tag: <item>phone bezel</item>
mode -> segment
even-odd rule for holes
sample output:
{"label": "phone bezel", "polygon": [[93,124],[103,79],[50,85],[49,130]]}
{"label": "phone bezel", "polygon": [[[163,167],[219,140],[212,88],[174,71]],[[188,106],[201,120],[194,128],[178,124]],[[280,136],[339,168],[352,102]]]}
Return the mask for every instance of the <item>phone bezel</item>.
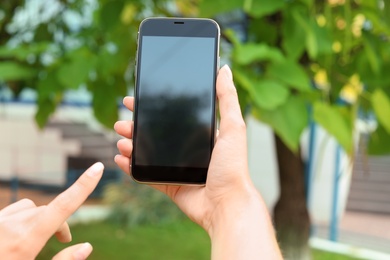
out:
{"label": "phone bezel", "polygon": [[[139,67],[142,61],[141,59],[142,39],[143,36],[163,36],[194,37],[210,37],[215,39],[214,60],[215,71],[214,76],[214,87],[212,91],[213,99],[213,110],[216,111],[216,79],[219,67],[219,52],[220,30],[218,25],[214,20],[199,18],[147,18],[141,22],[138,34],[138,45],[136,58],[135,85],[135,100],[133,118],[134,122],[133,129],[133,155],[131,161],[130,172],[133,179],[138,182],[143,183],[163,184],[190,185],[203,185],[206,183],[208,168],[178,167],[152,166],[141,166],[135,164],[137,145],[135,140],[137,136],[138,99],[139,77]],[[212,121],[212,130],[210,144],[210,159],[215,140],[216,118],[216,114],[214,111]]]}

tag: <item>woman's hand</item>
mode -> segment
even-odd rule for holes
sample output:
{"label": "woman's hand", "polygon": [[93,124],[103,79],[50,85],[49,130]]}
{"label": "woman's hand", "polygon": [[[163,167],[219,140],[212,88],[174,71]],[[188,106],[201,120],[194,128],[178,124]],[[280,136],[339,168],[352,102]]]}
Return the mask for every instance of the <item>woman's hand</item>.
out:
{"label": "woman's hand", "polygon": [[[82,204],[96,187],[102,175],[104,167],[102,163],[97,163],[92,166],[69,188],[58,196],[51,202],[47,205],[41,206],[36,206],[34,202],[28,199],[23,199],[6,207],[0,211],[0,253],[2,258],[7,259],[34,259],[38,254],[52,235],[55,234],[58,240],[65,243],[70,242],[72,238],[69,227],[66,221]],[[89,243],[85,243],[72,246],[65,249],[56,255],[54,259],[86,259],[92,251],[92,247]]]}
{"label": "woman's hand", "polygon": [[[208,232],[212,241],[212,258],[231,259],[276,259],[281,258],[267,210],[260,195],[254,187],[249,175],[247,156],[246,126],[241,113],[236,89],[232,80],[232,74],[228,66],[224,66],[219,72],[217,80],[217,95],[219,102],[219,109],[221,117],[219,133],[213,150],[208,172],[206,186],[150,185],[167,194],[179,207],[184,213]],[[116,144],[121,154],[115,157],[115,161],[123,171],[129,174],[132,150],[132,121],[118,121],[114,127],[117,133],[125,137]],[[125,97],[124,105],[133,112],[134,102],[133,97]]]}

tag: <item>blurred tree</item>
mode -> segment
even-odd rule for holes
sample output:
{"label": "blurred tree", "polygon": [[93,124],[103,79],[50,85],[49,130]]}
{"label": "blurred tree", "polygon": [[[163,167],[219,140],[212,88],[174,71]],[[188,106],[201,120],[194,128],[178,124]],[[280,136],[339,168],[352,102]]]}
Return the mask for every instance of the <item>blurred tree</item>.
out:
{"label": "blurred tree", "polygon": [[93,95],[92,103],[95,116],[106,127],[111,128],[118,117],[117,110],[119,97],[125,96],[129,87],[133,86],[133,61],[136,50],[136,40],[139,23],[146,15],[151,14],[164,16],[168,15],[166,1],[160,0],[149,1],[135,0],[122,1],[100,0],[56,0],[44,1],[38,0],[20,1],[0,1],[0,83],[5,84],[12,89],[16,99],[22,88],[31,88],[37,91],[38,97],[38,109],[36,115],[36,120],[39,126],[43,127],[52,113],[61,102],[65,91],[85,86]]}
{"label": "blurred tree", "polygon": [[[303,130],[312,119],[333,135],[352,159],[354,153],[353,136],[355,132],[355,123],[359,112],[375,115],[379,126],[370,136],[368,151],[374,154],[390,153],[390,75],[386,72],[390,71],[390,3],[383,0],[329,0],[325,1],[309,0],[164,0],[76,0],[26,1],[17,0],[0,2],[0,84],[7,84],[17,96],[25,86],[37,90],[38,100],[37,122],[42,128],[61,100],[64,91],[85,85],[93,95],[93,107],[97,119],[109,128],[117,119],[117,99],[124,96],[128,87],[133,85],[133,67],[131,62],[135,54],[138,25],[145,16],[163,16],[170,15],[214,17],[224,25],[221,35],[233,45],[231,59],[234,76],[243,110],[269,125],[274,130],[279,168],[281,196],[274,210],[274,215],[278,238],[288,259],[310,259],[307,243],[310,225],[304,190],[304,166],[299,150],[299,141]],[[243,17],[241,29],[234,31],[228,29],[229,20]],[[35,15],[29,15],[24,10],[33,9],[32,2],[41,3]],[[51,14],[44,13],[50,8]]]}

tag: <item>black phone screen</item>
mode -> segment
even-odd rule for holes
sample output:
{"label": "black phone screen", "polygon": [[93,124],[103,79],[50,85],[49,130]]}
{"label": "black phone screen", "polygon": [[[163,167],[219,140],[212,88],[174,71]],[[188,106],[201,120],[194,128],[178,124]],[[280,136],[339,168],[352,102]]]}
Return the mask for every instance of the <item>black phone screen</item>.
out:
{"label": "black phone screen", "polygon": [[[140,167],[144,166],[153,168],[163,174],[169,174],[176,169],[193,169],[202,168],[207,170],[209,164],[214,141],[215,103],[215,82],[217,64],[216,55],[216,37],[141,35],[138,60],[138,83],[137,87],[135,135],[133,141],[134,146],[133,157],[133,164]],[[192,174],[187,171],[180,171],[184,174]],[[171,176],[170,181],[174,182],[175,177]],[[160,176],[162,181],[168,176]],[[186,182],[184,175],[181,182]],[[163,167],[168,171],[162,173]]]}

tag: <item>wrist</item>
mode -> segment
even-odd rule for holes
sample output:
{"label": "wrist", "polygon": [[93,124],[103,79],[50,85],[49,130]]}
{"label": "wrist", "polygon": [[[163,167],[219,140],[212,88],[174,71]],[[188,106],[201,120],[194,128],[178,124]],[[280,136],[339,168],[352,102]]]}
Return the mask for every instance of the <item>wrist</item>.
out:
{"label": "wrist", "polygon": [[277,244],[274,230],[268,210],[260,195],[254,187],[242,192],[221,202],[215,210],[208,232],[211,239],[212,247],[212,259],[281,259],[280,251]]}
{"label": "wrist", "polygon": [[220,231],[226,228],[232,227],[240,225],[242,221],[254,218],[267,219],[265,220],[270,221],[269,213],[260,195],[255,188],[249,188],[242,192],[238,192],[227,197],[222,200],[214,210],[209,226],[208,233],[211,239],[215,236],[217,236]]}

